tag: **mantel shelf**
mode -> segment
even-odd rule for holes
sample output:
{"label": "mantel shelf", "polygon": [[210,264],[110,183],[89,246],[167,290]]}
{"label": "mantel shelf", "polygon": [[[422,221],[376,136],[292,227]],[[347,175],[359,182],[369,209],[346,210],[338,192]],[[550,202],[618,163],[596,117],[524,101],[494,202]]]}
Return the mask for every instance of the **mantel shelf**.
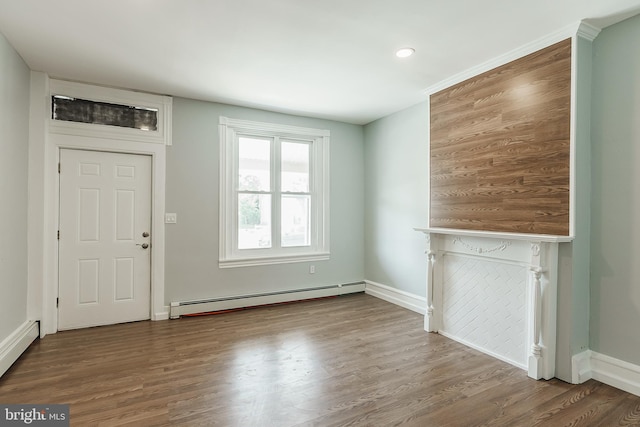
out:
{"label": "mantel shelf", "polygon": [[574,236],[561,236],[534,234],[518,233],[493,232],[489,231],[464,230],[460,229],[436,228],[414,228],[414,230],[426,234],[454,235],[458,236],[477,237],[499,239],[517,240],[535,242],[544,242],[559,243],[570,242],[574,240]]}

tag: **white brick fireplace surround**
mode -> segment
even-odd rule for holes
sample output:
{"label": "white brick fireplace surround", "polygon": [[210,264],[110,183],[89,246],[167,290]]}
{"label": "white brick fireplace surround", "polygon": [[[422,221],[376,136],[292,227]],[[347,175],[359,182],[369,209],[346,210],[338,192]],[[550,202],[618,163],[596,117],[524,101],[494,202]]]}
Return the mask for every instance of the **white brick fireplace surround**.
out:
{"label": "white brick fireplace surround", "polygon": [[571,237],[482,232],[460,230],[415,228],[426,235],[427,245],[427,305],[424,324],[426,331],[436,332],[526,370],[532,379],[551,379],[555,372],[557,287],[558,275],[558,243],[572,241]]}

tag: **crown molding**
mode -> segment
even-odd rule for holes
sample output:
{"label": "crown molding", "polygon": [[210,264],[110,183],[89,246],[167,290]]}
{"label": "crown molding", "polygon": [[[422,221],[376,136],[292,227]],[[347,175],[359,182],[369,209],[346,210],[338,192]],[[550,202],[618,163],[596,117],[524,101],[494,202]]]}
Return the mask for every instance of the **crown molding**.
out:
{"label": "crown molding", "polygon": [[602,29],[586,22],[582,21],[579,25],[577,30],[576,35],[589,41],[592,41],[598,36]]}
{"label": "crown molding", "polygon": [[577,35],[591,41],[599,34],[600,29],[590,24],[580,21],[528,43],[485,62],[454,75],[429,87],[424,91],[427,96],[488,71],[535,52],[539,50],[566,39],[571,38]]}

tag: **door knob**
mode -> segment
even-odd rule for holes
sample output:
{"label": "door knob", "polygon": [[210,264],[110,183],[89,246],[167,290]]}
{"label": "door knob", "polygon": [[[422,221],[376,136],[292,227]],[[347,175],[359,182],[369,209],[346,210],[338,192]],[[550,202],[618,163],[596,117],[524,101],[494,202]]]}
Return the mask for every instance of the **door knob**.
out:
{"label": "door knob", "polygon": [[136,244],[137,246],[141,246],[142,248],[143,249],[147,249],[149,246],[149,244],[145,243],[141,244]]}
{"label": "door knob", "polygon": [[147,232],[143,232],[142,235],[142,237],[149,237],[149,233]]}

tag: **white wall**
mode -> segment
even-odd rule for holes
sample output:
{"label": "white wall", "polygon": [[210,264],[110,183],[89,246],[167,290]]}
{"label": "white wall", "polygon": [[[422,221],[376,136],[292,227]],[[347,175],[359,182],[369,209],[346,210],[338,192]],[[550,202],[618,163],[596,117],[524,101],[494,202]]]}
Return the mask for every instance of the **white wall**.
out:
{"label": "white wall", "polygon": [[0,342],[25,322],[27,315],[27,189],[29,97],[30,71],[24,62],[0,33]]}
{"label": "white wall", "polygon": [[592,195],[591,294],[590,345],[592,350],[640,366],[640,335],[637,330],[640,323],[640,43],[640,15],[603,30],[593,43],[592,155],[593,191]]}
{"label": "white wall", "polygon": [[419,104],[371,123],[365,126],[365,279],[422,297],[426,297],[426,259],[424,253],[426,246],[424,235],[413,230],[413,227],[427,227],[428,166],[429,162],[428,146],[428,102]]}
{"label": "white wall", "polygon": [[[166,225],[165,302],[213,298],[279,291],[358,282],[364,280],[363,245],[364,190],[363,175],[363,130],[361,126],[276,113],[221,104],[176,98],[173,104],[173,145],[167,148],[166,211],[178,213],[178,223]],[[327,261],[224,269],[218,268],[219,166],[219,146],[218,123],[221,115],[226,117],[330,130],[330,241],[331,259]],[[309,274],[309,264],[315,264],[315,274]]]}

